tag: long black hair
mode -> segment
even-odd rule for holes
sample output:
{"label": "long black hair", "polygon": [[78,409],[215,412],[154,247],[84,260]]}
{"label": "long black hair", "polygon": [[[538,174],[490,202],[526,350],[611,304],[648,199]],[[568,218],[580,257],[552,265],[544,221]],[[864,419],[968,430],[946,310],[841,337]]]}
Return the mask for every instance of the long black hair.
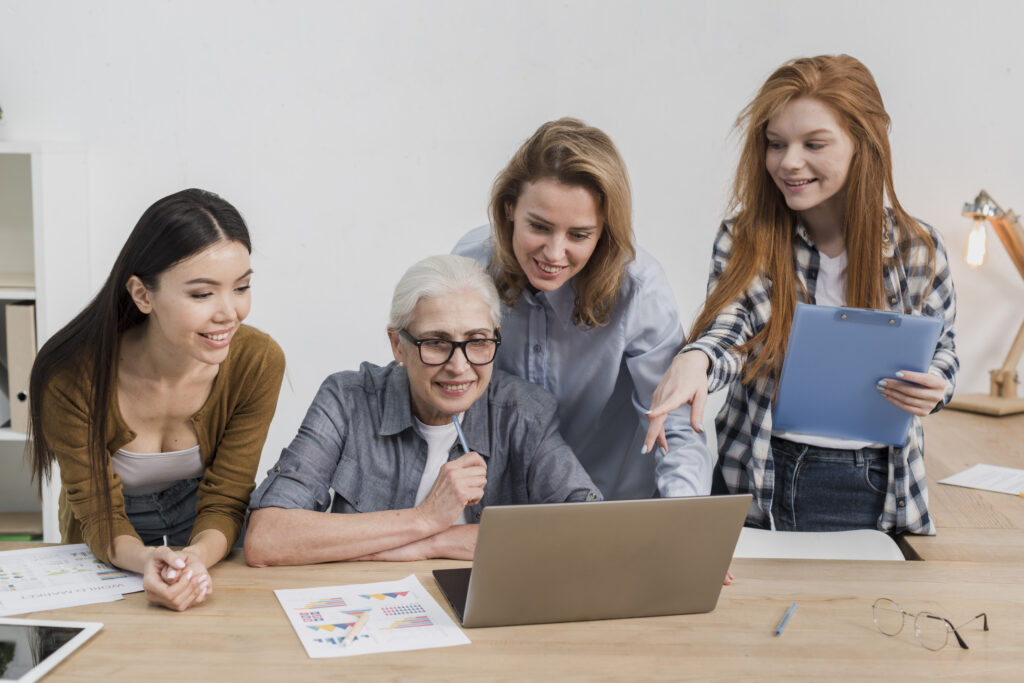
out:
{"label": "long black hair", "polygon": [[129,278],[136,275],[149,290],[157,289],[161,273],[219,241],[237,241],[251,251],[251,242],[244,220],[233,206],[215,194],[199,189],[187,189],[160,199],[145,211],[125,243],[103,287],[91,302],[69,323],[49,339],[38,352],[30,376],[30,428],[33,477],[41,490],[44,481],[51,476],[55,455],[49,448],[43,428],[43,388],[58,373],[78,365],[91,368],[89,411],[88,455],[94,488],[99,497],[90,502],[106,518],[100,534],[106,548],[113,542],[112,501],[109,486],[109,457],[106,451],[107,437],[106,428],[112,392],[116,384],[116,372],[120,338],[123,332],[142,323],[147,317],[136,306],[126,287]]}

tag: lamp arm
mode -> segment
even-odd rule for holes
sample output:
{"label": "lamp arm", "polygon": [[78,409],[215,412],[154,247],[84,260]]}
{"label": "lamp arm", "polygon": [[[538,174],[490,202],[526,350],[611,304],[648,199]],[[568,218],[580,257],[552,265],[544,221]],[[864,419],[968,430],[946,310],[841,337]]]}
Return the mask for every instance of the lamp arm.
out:
{"label": "lamp arm", "polygon": [[1024,353],[1024,321],[1018,331],[1016,337],[999,372],[1003,373],[1003,376],[1010,377],[1014,377],[1016,373],[1016,369]]}
{"label": "lamp arm", "polygon": [[1024,278],[1024,229],[1021,225],[1019,217],[1014,214],[1012,210],[1008,210],[1001,216],[988,216],[989,221],[1022,278]]}

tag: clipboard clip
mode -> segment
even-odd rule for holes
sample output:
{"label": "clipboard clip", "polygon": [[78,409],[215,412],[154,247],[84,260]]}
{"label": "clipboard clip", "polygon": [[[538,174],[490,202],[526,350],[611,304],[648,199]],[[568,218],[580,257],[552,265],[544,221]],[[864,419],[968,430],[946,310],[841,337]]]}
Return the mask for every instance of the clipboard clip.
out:
{"label": "clipboard clip", "polygon": [[897,328],[901,326],[902,321],[898,316],[881,311],[874,311],[858,309],[838,309],[835,314],[834,319],[838,321],[866,324]]}

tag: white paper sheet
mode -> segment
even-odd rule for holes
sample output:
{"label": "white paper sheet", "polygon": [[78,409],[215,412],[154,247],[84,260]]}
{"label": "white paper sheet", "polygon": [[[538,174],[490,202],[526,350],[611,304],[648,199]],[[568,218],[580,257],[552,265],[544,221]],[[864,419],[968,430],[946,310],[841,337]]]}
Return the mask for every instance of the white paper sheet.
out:
{"label": "white paper sheet", "polygon": [[[275,594],[310,658],[335,657],[470,644],[469,640],[413,575],[397,581],[300,589],[275,590]],[[348,630],[366,610],[370,612],[369,618],[355,639],[347,646],[341,645]]]}
{"label": "white paper sheet", "polygon": [[0,617],[100,602],[119,600],[123,594],[142,591],[142,575],[111,567],[98,561],[85,544],[71,544],[0,552]]}
{"label": "white paper sheet", "polygon": [[939,481],[939,483],[1017,495],[1024,494],[1024,469],[1020,469],[982,464],[977,464],[968,469]]}

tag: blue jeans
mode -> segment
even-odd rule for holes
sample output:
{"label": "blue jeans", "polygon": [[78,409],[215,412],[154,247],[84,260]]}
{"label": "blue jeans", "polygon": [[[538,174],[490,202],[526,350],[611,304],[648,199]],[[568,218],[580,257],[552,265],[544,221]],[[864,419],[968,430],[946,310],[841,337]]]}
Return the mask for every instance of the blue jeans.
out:
{"label": "blue jeans", "polygon": [[771,445],[775,474],[772,510],[776,529],[787,531],[836,531],[858,529],[876,529],[878,520],[882,513],[888,484],[888,448],[867,448],[855,450],[832,449],[803,444],[772,437]]}
{"label": "blue jeans", "polygon": [[158,493],[135,496],[124,495],[125,508],[128,518],[145,545],[156,545],[183,546],[187,545],[192,532],[196,516],[197,494],[200,478],[180,480],[166,489]]}

